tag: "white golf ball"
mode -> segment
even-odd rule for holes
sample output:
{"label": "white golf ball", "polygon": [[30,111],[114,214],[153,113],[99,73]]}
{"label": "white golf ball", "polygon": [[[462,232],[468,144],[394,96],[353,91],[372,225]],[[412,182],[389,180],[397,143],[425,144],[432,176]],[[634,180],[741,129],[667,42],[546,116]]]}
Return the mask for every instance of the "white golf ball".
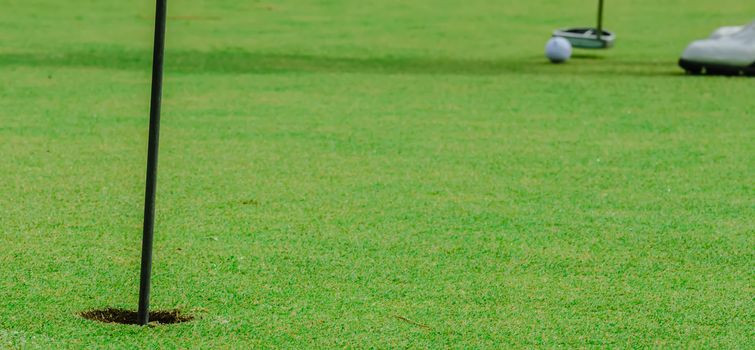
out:
{"label": "white golf ball", "polygon": [[564,38],[560,37],[552,37],[547,43],[545,49],[546,56],[551,62],[556,63],[561,63],[567,61],[571,57],[572,51],[572,47],[569,41]]}

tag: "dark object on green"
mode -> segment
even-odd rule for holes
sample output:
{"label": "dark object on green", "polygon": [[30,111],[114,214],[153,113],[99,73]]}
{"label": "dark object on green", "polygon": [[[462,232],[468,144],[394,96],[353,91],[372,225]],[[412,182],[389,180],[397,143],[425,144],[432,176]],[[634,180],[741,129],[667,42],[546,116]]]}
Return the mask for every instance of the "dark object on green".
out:
{"label": "dark object on green", "polygon": [[167,0],[156,0],[156,14],[154,36],[153,63],[149,130],[148,153],[145,198],[143,232],[141,266],[139,298],[137,324],[144,325],[149,324],[149,305],[151,274],[154,224],[155,199],[158,153],[159,139],[160,113],[162,86],[165,29],[166,25],[166,12]]}
{"label": "dark object on green", "polygon": [[597,24],[597,28],[582,27],[561,29],[554,31],[553,36],[556,37],[562,37],[568,40],[574,48],[593,49],[603,49],[613,47],[615,40],[615,34],[609,31],[603,30],[603,0],[599,0],[598,5]]}
{"label": "dark object on green", "polygon": [[[143,325],[139,321],[137,312],[129,310],[113,308],[107,308],[107,309],[84,311],[80,315],[85,318],[91,320],[108,323],[113,323],[133,325]],[[152,324],[171,324],[191,321],[194,317],[182,313],[180,310],[174,309],[175,310],[155,311],[150,314]]]}
{"label": "dark object on green", "polygon": [[730,65],[710,63],[704,63],[681,59],[678,62],[679,66],[692,75],[698,75],[702,74],[711,75],[738,76],[755,76],[755,63],[749,66],[739,67]]}

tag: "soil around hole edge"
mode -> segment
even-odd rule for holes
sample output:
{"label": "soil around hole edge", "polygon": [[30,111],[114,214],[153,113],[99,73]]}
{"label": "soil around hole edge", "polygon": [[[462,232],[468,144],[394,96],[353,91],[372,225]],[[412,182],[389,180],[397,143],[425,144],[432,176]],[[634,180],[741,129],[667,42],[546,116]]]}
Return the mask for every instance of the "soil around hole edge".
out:
{"label": "soil around hole edge", "polygon": [[[137,312],[130,310],[114,308],[84,311],[79,314],[83,318],[100,322],[133,325],[137,325]],[[177,309],[172,310],[160,310],[150,311],[149,317],[150,325],[157,324],[172,324],[186,322],[193,320],[193,316],[184,313]]]}

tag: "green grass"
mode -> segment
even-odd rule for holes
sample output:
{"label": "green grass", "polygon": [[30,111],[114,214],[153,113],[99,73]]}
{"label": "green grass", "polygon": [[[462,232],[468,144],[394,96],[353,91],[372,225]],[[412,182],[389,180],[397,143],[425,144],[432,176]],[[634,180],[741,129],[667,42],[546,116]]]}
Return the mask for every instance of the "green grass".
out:
{"label": "green grass", "polygon": [[548,65],[541,53],[552,28],[593,23],[594,5],[591,1],[387,0],[376,1],[176,1],[170,2],[152,305],[159,309],[179,308],[200,317],[192,323],[152,328],[93,323],[76,315],[91,308],[136,306],[148,108],[152,4],[148,1],[0,1],[0,318],[0,348],[520,348],[524,347],[601,348],[753,348],[755,344],[754,263],[755,86],[750,78],[686,77],[674,63],[686,44],[722,25],[748,22],[755,11],[754,1],[608,1],[606,26],[619,34],[616,49],[583,53],[565,65]]}

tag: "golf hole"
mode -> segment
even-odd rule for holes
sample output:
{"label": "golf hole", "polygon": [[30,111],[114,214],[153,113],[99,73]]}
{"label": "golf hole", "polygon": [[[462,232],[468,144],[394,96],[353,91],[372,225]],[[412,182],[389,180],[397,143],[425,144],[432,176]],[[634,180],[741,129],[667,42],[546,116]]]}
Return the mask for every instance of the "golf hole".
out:
{"label": "golf hole", "polygon": [[[137,311],[113,308],[107,308],[98,310],[91,310],[80,313],[80,316],[87,319],[100,322],[133,325],[137,325]],[[149,325],[163,325],[187,322],[193,320],[193,316],[182,313],[180,310],[175,309],[173,310],[157,310],[149,312]]]}

